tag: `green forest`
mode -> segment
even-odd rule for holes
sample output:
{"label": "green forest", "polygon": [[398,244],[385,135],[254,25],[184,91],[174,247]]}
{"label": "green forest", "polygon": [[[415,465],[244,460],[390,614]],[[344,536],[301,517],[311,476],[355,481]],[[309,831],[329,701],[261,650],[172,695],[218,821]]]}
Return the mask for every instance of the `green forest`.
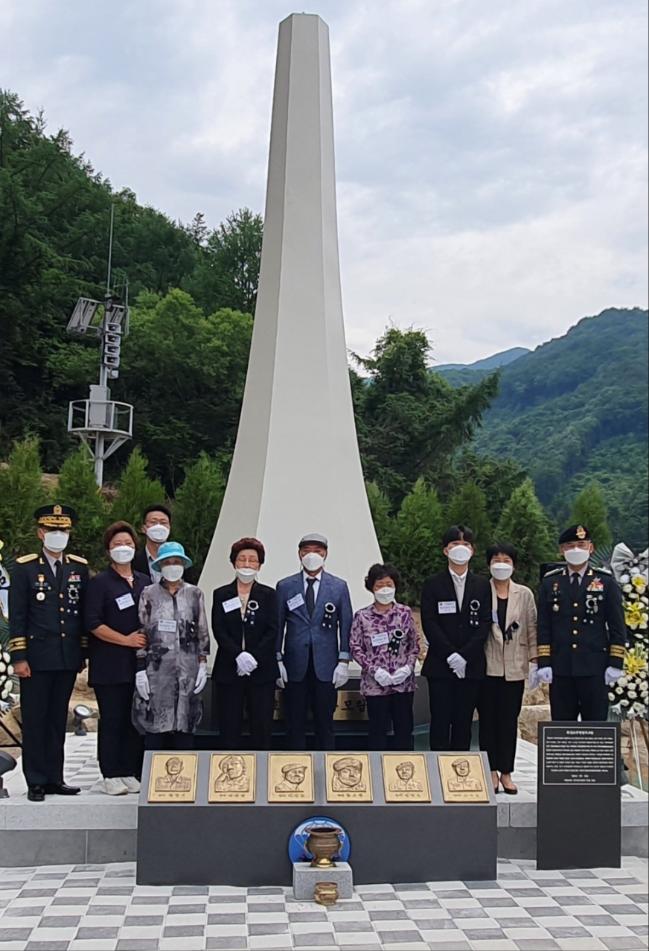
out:
{"label": "green forest", "polygon": [[[31,542],[31,511],[51,490],[41,472],[59,474],[57,497],[81,510],[75,548],[99,564],[98,531],[110,516],[136,519],[145,503],[165,496],[174,502],[175,531],[202,562],[222,499],[235,440],[253,322],[263,227],[261,216],[248,209],[235,210],[213,231],[198,212],[190,224],[175,223],[156,209],[140,205],[131,190],[116,191],[85,157],[76,155],[67,132],[48,133],[43,115],[30,115],[14,93],[0,92],[0,535],[14,555]],[[409,595],[416,600],[422,575],[439,562],[439,536],[446,521],[462,520],[475,527],[480,551],[495,537],[505,534],[526,549],[519,576],[535,583],[540,562],[554,557],[557,524],[572,516],[594,523],[603,546],[623,538],[632,545],[646,545],[647,312],[608,310],[496,372],[460,371],[461,381],[430,370],[434,343],[419,329],[388,327],[368,358],[355,357],[350,372],[359,441],[369,497],[384,554],[402,567]],[[66,336],[66,324],[78,297],[104,298],[110,208],[114,208],[113,289],[130,304],[130,332],[123,342],[119,377],[111,396],[135,404],[134,441],[109,460],[104,493],[95,490],[89,458],[67,432],[68,401],[86,398],[88,384],[97,380],[98,344]]]}

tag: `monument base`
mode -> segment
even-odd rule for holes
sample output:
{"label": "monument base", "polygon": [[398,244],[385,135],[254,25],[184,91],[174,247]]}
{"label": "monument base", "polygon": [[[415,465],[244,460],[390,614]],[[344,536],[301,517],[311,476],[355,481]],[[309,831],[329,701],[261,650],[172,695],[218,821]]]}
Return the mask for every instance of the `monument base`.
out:
{"label": "monument base", "polygon": [[345,862],[336,862],[335,866],[328,868],[313,868],[309,862],[295,862],[293,866],[293,892],[295,900],[306,901],[314,900],[314,892],[316,885],[322,882],[331,882],[336,884],[338,891],[338,898],[343,899],[353,898],[353,875],[351,866]]}

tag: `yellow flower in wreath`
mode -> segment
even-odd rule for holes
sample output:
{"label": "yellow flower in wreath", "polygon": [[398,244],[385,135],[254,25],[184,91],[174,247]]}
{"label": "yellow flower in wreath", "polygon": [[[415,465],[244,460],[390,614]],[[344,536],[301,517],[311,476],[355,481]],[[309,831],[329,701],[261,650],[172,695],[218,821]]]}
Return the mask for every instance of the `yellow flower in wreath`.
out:
{"label": "yellow flower in wreath", "polygon": [[637,629],[647,624],[647,614],[643,609],[643,605],[639,602],[628,603],[627,601],[624,606],[625,622],[628,627],[632,630]]}

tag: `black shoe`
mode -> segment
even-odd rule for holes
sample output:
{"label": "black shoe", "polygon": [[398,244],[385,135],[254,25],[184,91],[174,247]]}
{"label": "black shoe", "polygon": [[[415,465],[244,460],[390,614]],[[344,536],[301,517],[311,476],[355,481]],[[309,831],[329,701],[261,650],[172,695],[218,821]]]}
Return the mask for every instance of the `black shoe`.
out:
{"label": "black shoe", "polygon": [[45,790],[43,786],[37,785],[28,787],[27,797],[29,801],[36,802],[43,802],[45,798]]}
{"label": "black shoe", "polygon": [[43,791],[47,794],[63,795],[69,796],[78,794],[81,790],[79,787],[73,787],[62,782],[60,783],[46,784]]}

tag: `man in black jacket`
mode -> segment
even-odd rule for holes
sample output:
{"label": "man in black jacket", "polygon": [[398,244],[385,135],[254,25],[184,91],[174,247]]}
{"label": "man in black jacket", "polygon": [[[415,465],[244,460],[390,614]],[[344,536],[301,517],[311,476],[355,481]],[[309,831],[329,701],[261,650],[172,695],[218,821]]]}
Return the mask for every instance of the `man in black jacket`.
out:
{"label": "man in black jacket", "polygon": [[132,563],[134,569],[139,572],[148,576],[152,583],[159,581],[161,576],[159,572],[152,571],[151,565],[156,559],[160,545],[169,539],[171,528],[171,510],[163,504],[155,504],[147,507],[143,513],[141,531],[145,538],[145,543],[143,548],[137,551]]}
{"label": "man in black jacket", "polygon": [[468,526],[456,525],[448,529],[442,540],[443,550],[448,560],[448,568],[430,577],[424,584],[421,600],[421,615],[423,630],[429,646],[422,673],[428,679],[430,712],[430,750],[466,750],[470,748],[472,719],[477,703],[480,682],[485,676],[486,665],[484,648],[491,622],[491,595],[489,581],[469,571],[469,562],[474,552],[474,534]]}

